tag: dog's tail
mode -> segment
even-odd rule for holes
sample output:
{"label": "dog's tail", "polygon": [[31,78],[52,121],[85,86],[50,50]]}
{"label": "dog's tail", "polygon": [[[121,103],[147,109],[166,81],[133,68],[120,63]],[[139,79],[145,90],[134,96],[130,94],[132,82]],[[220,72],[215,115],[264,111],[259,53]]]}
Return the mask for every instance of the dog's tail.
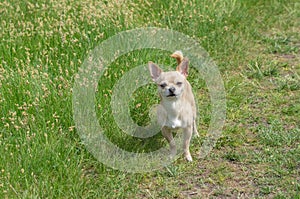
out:
{"label": "dog's tail", "polygon": [[170,56],[176,59],[178,64],[179,65],[182,61],[184,57],[183,58],[183,53],[180,51],[176,51]]}

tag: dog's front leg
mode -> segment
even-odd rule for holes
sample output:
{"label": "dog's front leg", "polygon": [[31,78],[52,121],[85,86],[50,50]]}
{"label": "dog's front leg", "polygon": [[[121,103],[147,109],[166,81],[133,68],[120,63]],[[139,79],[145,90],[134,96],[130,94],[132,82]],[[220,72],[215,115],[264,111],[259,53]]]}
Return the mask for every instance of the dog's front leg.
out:
{"label": "dog's front leg", "polygon": [[175,140],[173,138],[172,132],[170,128],[166,127],[163,127],[162,130],[162,135],[166,138],[170,145],[170,152],[171,158],[175,157],[176,153],[176,149]]}
{"label": "dog's front leg", "polygon": [[189,148],[190,142],[192,135],[193,129],[193,125],[191,125],[185,128],[184,129],[183,145],[184,155],[185,157],[189,162],[193,160],[192,159]]}

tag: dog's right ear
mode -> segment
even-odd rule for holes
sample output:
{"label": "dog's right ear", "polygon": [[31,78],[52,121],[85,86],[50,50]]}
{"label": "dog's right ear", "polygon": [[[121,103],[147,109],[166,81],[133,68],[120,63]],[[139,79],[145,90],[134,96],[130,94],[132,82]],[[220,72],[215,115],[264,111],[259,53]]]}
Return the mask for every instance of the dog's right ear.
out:
{"label": "dog's right ear", "polygon": [[149,62],[148,65],[151,77],[153,81],[156,81],[157,79],[163,71],[158,66],[152,62]]}

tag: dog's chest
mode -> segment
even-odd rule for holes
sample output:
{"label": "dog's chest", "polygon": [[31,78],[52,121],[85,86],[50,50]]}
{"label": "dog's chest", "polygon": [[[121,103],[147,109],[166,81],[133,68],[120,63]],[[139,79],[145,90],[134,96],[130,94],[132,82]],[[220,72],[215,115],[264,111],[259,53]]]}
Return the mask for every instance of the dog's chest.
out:
{"label": "dog's chest", "polygon": [[182,128],[183,126],[183,122],[180,115],[181,111],[181,104],[173,102],[174,103],[165,104],[165,109],[167,114],[166,117],[165,126],[172,128]]}
{"label": "dog's chest", "polygon": [[177,118],[174,118],[170,117],[172,118],[167,118],[166,126],[170,127],[174,129],[174,128],[178,128],[182,127],[182,120],[181,120]]}

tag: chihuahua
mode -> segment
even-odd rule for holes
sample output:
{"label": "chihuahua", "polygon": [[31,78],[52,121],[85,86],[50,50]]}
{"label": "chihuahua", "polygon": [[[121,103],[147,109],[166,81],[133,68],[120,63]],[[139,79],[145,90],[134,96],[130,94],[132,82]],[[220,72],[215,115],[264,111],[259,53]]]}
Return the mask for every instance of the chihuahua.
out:
{"label": "chihuahua", "polygon": [[176,59],[178,65],[175,71],[165,72],[155,64],[151,62],[148,63],[150,74],[152,79],[158,86],[158,91],[161,101],[157,108],[157,115],[158,123],[162,126],[162,135],[166,138],[170,145],[170,149],[171,157],[174,157],[176,154],[176,150],[175,141],[173,137],[172,131],[174,130],[183,129],[183,147],[184,155],[187,161],[192,161],[192,159],[189,148],[191,138],[193,133],[197,136],[199,136],[196,126],[196,106],[194,96],[192,92],[192,88],[190,84],[187,80],[188,72],[188,68],[189,62],[188,58],[184,57],[181,51],[176,51],[170,56]]}

